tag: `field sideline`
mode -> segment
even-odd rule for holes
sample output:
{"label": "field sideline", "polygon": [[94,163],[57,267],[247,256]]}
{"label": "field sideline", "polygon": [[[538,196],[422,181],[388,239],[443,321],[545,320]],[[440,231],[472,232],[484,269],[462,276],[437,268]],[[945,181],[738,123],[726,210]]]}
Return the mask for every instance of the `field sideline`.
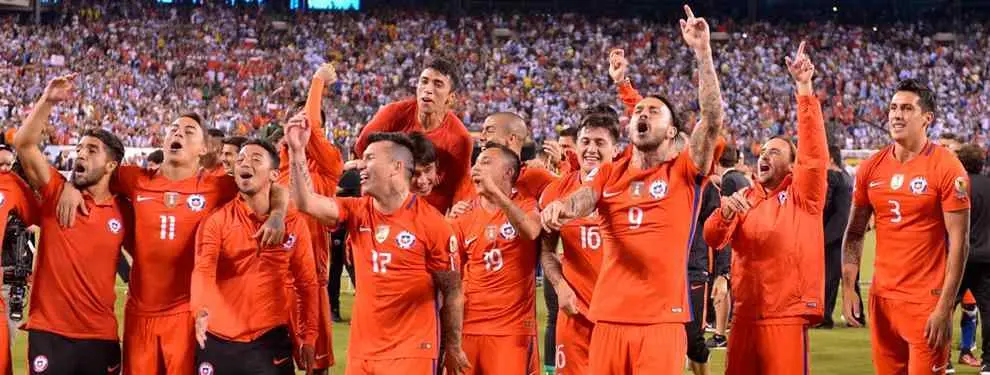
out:
{"label": "field sideline", "polygon": [[[841,324],[841,311],[838,307],[835,312],[837,328],[832,330],[810,330],[811,368],[813,373],[835,375],[853,375],[872,374],[869,346],[869,331],[865,329],[856,329],[838,328]],[[342,374],[346,364],[347,339],[350,327],[346,322],[334,325],[334,343],[337,362],[335,373]],[[14,374],[27,374],[27,334],[19,331],[13,348]],[[862,280],[867,283],[872,277],[873,248],[874,244],[872,233],[867,238],[867,247],[863,259],[865,265],[863,271]],[[712,374],[724,374],[725,350],[715,350],[711,356]],[[538,299],[537,303],[540,326],[541,352],[545,323],[546,310],[542,298],[542,287],[538,292]],[[352,299],[352,295],[345,293],[342,297],[342,312],[345,318],[349,318]],[[124,299],[124,288],[122,284],[118,291],[117,310],[119,322],[122,328],[122,310]],[[977,369],[957,366],[957,374],[978,374]],[[954,339],[959,337],[958,312],[953,320],[954,330]],[[953,360],[958,359],[957,338],[953,343]],[[841,300],[837,306],[841,307]]]}

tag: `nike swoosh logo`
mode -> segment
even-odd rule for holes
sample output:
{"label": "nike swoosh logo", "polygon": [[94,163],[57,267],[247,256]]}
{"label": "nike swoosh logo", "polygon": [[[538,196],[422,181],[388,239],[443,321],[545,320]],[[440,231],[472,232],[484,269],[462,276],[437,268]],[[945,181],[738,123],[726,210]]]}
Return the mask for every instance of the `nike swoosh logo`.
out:
{"label": "nike swoosh logo", "polygon": [[359,232],[369,232],[371,231],[370,228],[366,227],[359,227]]}
{"label": "nike swoosh logo", "polygon": [[136,198],[137,203],[138,202],[141,202],[150,200],[155,199],[152,197],[142,196],[138,195]]}
{"label": "nike swoosh logo", "polygon": [[870,183],[869,184],[870,189],[871,188],[879,186],[883,183],[879,182],[872,182]]}
{"label": "nike swoosh logo", "polygon": [[273,359],[273,364],[277,366],[278,366],[285,362],[289,360],[289,358],[288,357],[279,359],[277,358]]}
{"label": "nike swoosh logo", "polygon": [[472,243],[477,240],[477,237],[472,237],[474,238],[467,239],[464,241],[464,245],[467,246],[468,246]]}
{"label": "nike swoosh logo", "polygon": [[320,360],[328,357],[330,355],[328,354],[324,354],[320,355],[316,355],[315,358],[316,360]]}
{"label": "nike swoosh logo", "polygon": [[603,192],[603,197],[606,198],[610,198],[621,194],[623,192],[621,191],[617,192]]}
{"label": "nike swoosh logo", "polygon": [[116,365],[111,367],[107,367],[107,372],[110,373],[114,373],[120,368],[120,364],[118,364]]}
{"label": "nike swoosh logo", "polygon": [[937,373],[941,372],[947,368],[948,366],[948,364],[942,365],[944,366],[938,367],[933,365],[932,367],[932,371],[933,373]]}

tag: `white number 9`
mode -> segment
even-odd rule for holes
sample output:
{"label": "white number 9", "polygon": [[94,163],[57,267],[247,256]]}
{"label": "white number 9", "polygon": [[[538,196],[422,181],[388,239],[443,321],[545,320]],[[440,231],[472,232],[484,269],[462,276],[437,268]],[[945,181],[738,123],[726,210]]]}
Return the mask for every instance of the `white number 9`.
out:
{"label": "white number 9", "polygon": [[631,207],[628,212],[628,218],[630,225],[630,229],[635,229],[639,228],[642,224],[643,220],[643,210],[638,207]]}

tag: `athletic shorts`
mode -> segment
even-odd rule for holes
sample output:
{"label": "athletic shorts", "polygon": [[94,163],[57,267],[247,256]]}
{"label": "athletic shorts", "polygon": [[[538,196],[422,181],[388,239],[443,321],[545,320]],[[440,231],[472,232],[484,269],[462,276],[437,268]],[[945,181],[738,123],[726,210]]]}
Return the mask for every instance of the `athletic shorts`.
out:
{"label": "athletic shorts", "polygon": [[873,363],[877,374],[898,374],[921,375],[944,374],[949,362],[949,345],[933,349],[929,348],[925,334],[925,328],[928,318],[935,308],[935,303],[915,303],[884,298],[870,294],[869,308],[872,319],[870,326],[871,334]]}
{"label": "athletic shorts", "polygon": [[681,374],[684,370],[687,347],[684,323],[661,323],[649,325],[622,324],[607,322],[597,322],[593,331],[590,350],[591,357],[589,374],[602,375],[636,375]]}
{"label": "athletic shorts", "polygon": [[562,310],[557,313],[556,334],[556,353],[555,360],[556,374],[563,375],[584,375],[588,374],[589,367],[591,335],[595,325],[582,315],[569,315]]}
{"label": "athletic shorts", "polygon": [[[125,325],[123,343],[123,374],[128,375],[153,375],[157,374],[178,375],[193,374],[195,367],[194,359],[196,343],[194,335],[194,323],[190,312],[184,312],[163,316],[144,316],[125,312]],[[164,373],[159,371],[164,364]]]}
{"label": "athletic shorts", "polygon": [[74,339],[48,332],[40,331],[28,331],[28,368],[30,374],[57,375],[93,375],[120,374],[121,368],[121,350],[118,341],[82,339]]}
{"label": "athletic shorts", "polygon": [[486,375],[511,374],[538,375],[541,371],[541,366],[538,348],[538,341],[536,336],[523,335],[503,336],[471,335],[464,334],[463,339],[463,348],[471,367],[464,375]]}
{"label": "athletic shorts", "polygon": [[704,325],[707,307],[708,293],[708,282],[692,283],[690,287],[690,298],[692,313],[692,321],[685,324],[687,347],[688,348],[687,355],[690,360],[694,362],[704,364],[708,362],[710,352],[706,344],[704,334]]}
{"label": "athletic shorts", "polygon": [[345,375],[380,375],[403,374],[433,374],[437,373],[438,363],[436,359],[419,358],[407,358],[376,360],[349,358],[347,364]]}
{"label": "athletic shorts", "polygon": [[[327,369],[333,367],[335,363],[332,342],[332,319],[329,302],[328,288],[325,285],[320,287],[318,294],[318,320],[317,335],[315,345],[315,369]],[[292,330],[293,343],[295,344],[293,348],[293,356],[298,367],[302,367],[301,353],[299,351],[301,343],[294,333],[301,329],[300,316],[301,315],[300,306],[296,303],[294,289],[290,287],[286,289],[290,291],[290,300],[292,304],[290,311],[290,326]]]}
{"label": "athletic shorts", "polygon": [[777,374],[784,374],[805,375],[809,373],[808,347],[808,339],[807,326],[803,324],[782,324],[778,325],[743,322],[736,322],[728,339],[726,375]]}
{"label": "athletic shorts", "polygon": [[252,375],[294,375],[294,369],[292,359],[292,341],[288,327],[282,326],[273,329],[251,342],[235,342],[223,339],[208,333],[204,348],[197,347],[196,352],[197,374],[204,375],[220,375],[229,374]]}

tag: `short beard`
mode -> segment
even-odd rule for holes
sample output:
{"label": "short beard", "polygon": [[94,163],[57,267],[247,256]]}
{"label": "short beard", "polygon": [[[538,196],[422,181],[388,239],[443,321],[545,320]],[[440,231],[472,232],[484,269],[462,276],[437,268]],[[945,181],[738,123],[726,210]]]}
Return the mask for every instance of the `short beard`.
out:
{"label": "short beard", "polygon": [[72,184],[76,189],[81,191],[86,189],[98,183],[101,178],[105,172],[103,168],[98,169],[100,170],[95,170],[85,175],[80,176],[78,172],[72,172],[71,177]]}
{"label": "short beard", "polygon": [[633,144],[636,149],[640,151],[648,153],[656,151],[660,147],[663,142],[662,140],[655,141],[651,140],[645,142],[641,141],[639,142],[634,141]]}

